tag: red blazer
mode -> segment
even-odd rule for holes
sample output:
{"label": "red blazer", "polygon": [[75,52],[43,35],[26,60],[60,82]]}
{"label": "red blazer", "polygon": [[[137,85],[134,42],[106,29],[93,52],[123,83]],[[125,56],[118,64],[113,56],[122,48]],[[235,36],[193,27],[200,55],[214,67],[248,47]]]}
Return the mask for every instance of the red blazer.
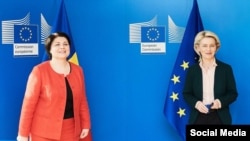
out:
{"label": "red blazer", "polygon": [[[30,133],[38,135],[44,137],[54,139],[59,139],[61,135],[61,131],[63,120],[64,113],[66,102],[66,87],[64,75],[56,73],[51,67],[49,61],[46,61],[34,67],[32,71],[29,76],[28,80],[25,94],[22,107],[19,125],[19,135],[27,137]],[[73,95],[74,110],[75,128],[77,136],[80,136],[81,130],[84,128],[90,129],[90,120],[89,109],[85,92],[85,86],[83,70],[80,66],[70,63],[71,71],[67,78],[71,87]]]}

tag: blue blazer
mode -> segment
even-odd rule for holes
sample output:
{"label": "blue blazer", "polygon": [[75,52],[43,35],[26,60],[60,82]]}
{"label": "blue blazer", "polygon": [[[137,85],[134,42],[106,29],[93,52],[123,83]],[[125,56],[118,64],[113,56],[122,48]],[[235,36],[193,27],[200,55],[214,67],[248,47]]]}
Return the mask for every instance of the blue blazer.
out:
{"label": "blue blazer", "polygon": [[[221,109],[218,110],[218,114],[223,124],[231,124],[232,122],[231,113],[230,115],[229,106],[230,104],[235,101],[238,95],[236,84],[233,72],[231,66],[216,59],[217,67],[216,65],[214,80],[214,97],[215,99],[219,99],[221,102]],[[183,90],[183,95],[186,102],[190,105],[191,109],[191,111],[189,119],[189,124],[193,124],[197,118],[199,112],[196,108],[195,110],[195,105],[197,101],[202,101],[203,98],[202,71],[199,65],[199,63],[197,63],[189,68],[187,74],[186,73],[186,78]]]}

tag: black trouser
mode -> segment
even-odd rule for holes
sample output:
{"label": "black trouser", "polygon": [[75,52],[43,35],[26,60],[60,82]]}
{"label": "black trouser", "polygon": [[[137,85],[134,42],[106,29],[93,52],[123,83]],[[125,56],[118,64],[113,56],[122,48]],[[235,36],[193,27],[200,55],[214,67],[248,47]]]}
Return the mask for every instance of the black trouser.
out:
{"label": "black trouser", "polygon": [[193,124],[208,124],[212,125],[213,124],[222,124],[222,123],[218,115],[217,110],[212,110],[207,114],[199,113],[198,117],[197,118],[195,123]]}

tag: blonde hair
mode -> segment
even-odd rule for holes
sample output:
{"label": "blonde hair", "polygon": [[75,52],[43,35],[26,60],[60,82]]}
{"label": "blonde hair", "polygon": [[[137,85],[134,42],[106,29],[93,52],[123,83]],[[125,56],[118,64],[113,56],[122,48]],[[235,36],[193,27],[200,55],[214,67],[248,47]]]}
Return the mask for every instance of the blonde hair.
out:
{"label": "blonde hair", "polygon": [[216,50],[216,51],[220,48],[221,44],[219,39],[218,37],[214,32],[208,31],[204,30],[206,31],[202,31],[198,33],[195,37],[194,44],[194,49],[197,54],[200,55],[198,51],[197,50],[196,45],[197,47],[200,43],[200,42],[202,39],[207,37],[212,38],[215,40],[217,49]]}

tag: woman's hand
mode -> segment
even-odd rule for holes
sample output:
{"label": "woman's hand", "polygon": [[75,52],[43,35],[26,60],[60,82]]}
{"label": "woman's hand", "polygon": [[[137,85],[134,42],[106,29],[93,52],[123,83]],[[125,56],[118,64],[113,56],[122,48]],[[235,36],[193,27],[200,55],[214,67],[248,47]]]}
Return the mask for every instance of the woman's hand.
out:
{"label": "woman's hand", "polygon": [[209,109],[205,106],[206,105],[201,102],[202,101],[197,101],[196,105],[195,106],[196,109],[201,113],[207,114],[209,111]]}
{"label": "woman's hand", "polygon": [[211,108],[212,109],[220,109],[221,107],[221,103],[219,99],[215,99]]}
{"label": "woman's hand", "polygon": [[17,141],[28,141],[28,137],[24,137],[19,135],[17,137]]}
{"label": "woman's hand", "polygon": [[88,134],[89,133],[89,129],[82,129],[80,136],[81,139],[85,138]]}

